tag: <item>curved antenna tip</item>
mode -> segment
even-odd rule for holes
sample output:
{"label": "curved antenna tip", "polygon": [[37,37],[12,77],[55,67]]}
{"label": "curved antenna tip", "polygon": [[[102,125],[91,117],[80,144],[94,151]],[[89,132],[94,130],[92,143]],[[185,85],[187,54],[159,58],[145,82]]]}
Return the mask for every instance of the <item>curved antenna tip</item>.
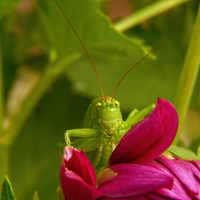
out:
{"label": "curved antenna tip", "polygon": [[151,50],[144,56],[134,65],[127,71],[119,81],[114,90],[111,101],[113,101],[114,97],[115,94],[118,87],[122,81],[132,70],[133,69],[147,57],[154,52],[160,49],[164,49],[165,48],[166,50],[166,47],[158,47],[156,48],[155,48]]}

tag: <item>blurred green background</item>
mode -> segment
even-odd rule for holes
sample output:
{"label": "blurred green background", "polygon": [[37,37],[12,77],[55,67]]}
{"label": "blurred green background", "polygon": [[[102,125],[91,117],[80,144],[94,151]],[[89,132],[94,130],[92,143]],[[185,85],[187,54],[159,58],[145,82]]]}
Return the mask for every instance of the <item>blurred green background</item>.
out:
{"label": "blurred green background", "polygon": [[[1,115],[3,126],[0,135],[0,182],[6,173],[11,180],[17,199],[32,199],[33,193],[37,190],[41,199],[58,199],[56,190],[59,185],[59,177],[60,157],[56,147],[56,143],[64,143],[64,133],[66,129],[80,128],[86,111],[92,99],[102,95],[93,69],[82,47],[53,0],[28,0],[24,1],[14,0],[0,0],[0,32],[2,64],[1,94],[2,92],[1,104],[3,108]],[[134,108],[141,109],[157,101],[157,98],[165,98],[173,103],[183,61],[190,37],[198,6],[199,0],[186,1],[167,11],[143,22],[123,33],[114,28],[115,23],[122,18],[158,1],[152,0],[116,0],[112,1],[82,0],[58,0],[58,2],[74,27],[89,53],[98,72],[106,96],[111,96],[122,75],[151,49],[160,46],[165,46],[173,50],[160,49],[136,67],[122,82],[117,90],[115,97],[120,102],[124,118]],[[182,134],[180,144],[195,151],[200,142],[200,94],[199,89],[200,79],[198,76],[196,85]]]}

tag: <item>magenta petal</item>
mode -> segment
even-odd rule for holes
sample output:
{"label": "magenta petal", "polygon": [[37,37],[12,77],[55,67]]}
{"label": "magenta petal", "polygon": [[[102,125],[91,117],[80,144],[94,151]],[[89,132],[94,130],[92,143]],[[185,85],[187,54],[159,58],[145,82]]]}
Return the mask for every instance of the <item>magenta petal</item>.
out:
{"label": "magenta petal", "polygon": [[[153,192],[143,195],[151,199],[156,199],[154,200],[161,199],[174,199],[178,200],[189,199],[190,197],[190,196],[187,192],[184,187],[181,183],[174,175],[171,171],[159,162],[158,162],[154,160],[150,162],[149,162],[146,164],[145,165],[153,167],[162,171],[174,177],[174,181],[172,189],[170,190],[166,188],[160,188],[156,190],[152,191],[154,192],[152,193]],[[159,157],[161,157],[160,155]],[[168,159],[167,157],[166,159]]]}
{"label": "magenta petal", "polygon": [[102,196],[103,196],[103,194],[95,188],[95,176],[94,169],[91,164],[82,150],[78,151],[77,150],[70,147],[65,147],[64,149],[64,153],[63,160],[61,164],[60,175],[60,179],[61,187],[63,191],[66,200],[67,199],[79,200],[80,198],[84,200],[93,200]]}
{"label": "magenta petal", "polygon": [[167,159],[167,158],[163,156],[160,156],[156,159],[160,162],[177,178],[184,187],[187,191],[192,197],[192,195],[196,195],[199,193],[197,185],[197,183],[193,174],[193,172],[188,163],[178,158],[174,157],[174,159]]}
{"label": "magenta petal", "polygon": [[[155,194],[161,197],[166,198],[180,200],[186,199],[190,199],[191,197],[187,192],[183,186],[179,181],[179,180],[175,178],[174,183],[172,190],[169,190],[165,188],[161,188],[157,190],[154,191],[154,195]],[[150,197],[149,195],[145,195],[146,197]]]}
{"label": "magenta petal", "polygon": [[178,116],[174,106],[166,100],[162,99],[158,99],[157,105],[152,113],[130,129],[123,137],[112,154],[110,158],[110,164],[112,165],[120,163],[129,162],[140,164],[147,162],[155,158],[163,152],[169,147],[173,140],[177,131],[178,125]]}
{"label": "magenta petal", "polygon": [[116,199],[121,200],[148,200],[150,199],[142,196],[135,196],[133,197],[116,198],[113,198],[103,197],[97,200],[115,200],[113,199],[118,200]]}
{"label": "magenta petal", "polygon": [[198,179],[196,179],[196,181],[199,193],[196,195],[194,195],[197,200],[200,200],[200,180]]}
{"label": "magenta petal", "polygon": [[[163,196],[159,194],[153,192],[149,192],[151,193],[148,193],[144,195],[147,199],[156,200],[183,200],[183,199],[176,195],[172,196],[168,196],[168,194],[167,192],[165,197],[165,195]],[[170,191],[168,190],[165,191],[169,192],[170,195]]]}
{"label": "magenta petal", "polygon": [[164,173],[159,170],[152,167],[134,164],[120,164],[112,166],[111,165],[110,169],[116,172],[117,174],[118,175],[109,180],[107,180],[100,184],[98,190],[105,194],[106,194],[107,197],[115,197],[119,198],[126,197],[131,197],[143,194],[159,188],[164,187],[171,189],[173,182],[173,177],[168,174]]}
{"label": "magenta petal", "polygon": [[67,147],[67,145],[64,149],[64,153],[63,158],[65,166],[67,169],[72,171],[79,175],[83,180],[92,186],[95,187],[96,178],[94,169],[92,165],[83,151],[80,148],[80,151],[77,150],[71,147]]}
{"label": "magenta petal", "polygon": [[198,178],[200,182],[200,161],[198,160],[194,160],[192,161],[183,161],[187,163],[188,166],[189,164],[189,166],[192,171],[194,175],[195,177],[196,175],[197,180]]}
{"label": "magenta petal", "polygon": [[190,161],[195,165],[196,165],[196,166],[199,170],[200,172],[200,160],[192,160],[194,161]]}

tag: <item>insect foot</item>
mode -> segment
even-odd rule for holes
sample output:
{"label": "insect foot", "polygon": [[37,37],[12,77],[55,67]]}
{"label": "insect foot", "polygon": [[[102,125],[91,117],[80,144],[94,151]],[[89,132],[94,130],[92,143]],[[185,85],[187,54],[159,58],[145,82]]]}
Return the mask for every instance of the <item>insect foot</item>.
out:
{"label": "insect foot", "polygon": [[67,146],[71,146],[71,143],[69,135],[70,135],[70,130],[67,130],[65,133],[65,141]]}

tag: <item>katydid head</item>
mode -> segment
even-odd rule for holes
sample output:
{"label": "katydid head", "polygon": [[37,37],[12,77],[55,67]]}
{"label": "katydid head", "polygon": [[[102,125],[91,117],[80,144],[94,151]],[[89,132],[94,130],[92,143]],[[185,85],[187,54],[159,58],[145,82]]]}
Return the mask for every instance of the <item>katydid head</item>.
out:
{"label": "katydid head", "polygon": [[95,125],[99,127],[101,131],[105,133],[106,135],[111,136],[115,135],[118,132],[119,128],[119,124],[120,124],[122,120],[122,116],[120,108],[120,103],[114,99],[113,98],[113,102],[111,97],[106,96],[105,98],[104,96],[104,101],[102,98],[98,98],[92,101],[91,112],[91,113],[94,117],[93,120],[95,121]]}

